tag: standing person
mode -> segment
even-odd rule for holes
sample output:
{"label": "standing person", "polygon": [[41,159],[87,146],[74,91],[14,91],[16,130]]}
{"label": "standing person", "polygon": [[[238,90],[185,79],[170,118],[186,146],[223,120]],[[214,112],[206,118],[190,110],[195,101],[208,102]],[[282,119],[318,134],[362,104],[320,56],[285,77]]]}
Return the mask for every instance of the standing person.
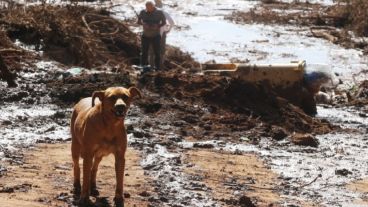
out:
{"label": "standing person", "polygon": [[165,16],[162,11],[157,9],[152,1],[147,1],[145,5],[147,8],[141,11],[138,17],[138,24],[143,25],[143,33],[141,39],[142,44],[141,63],[143,66],[148,65],[148,53],[150,46],[152,47],[154,52],[155,58],[155,66],[157,70],[160,70],[160,65],[161,41],[160,28],[166,24],[166,20]]}
{"label": "standing person", "polygon": [[[161,10],[165,16],[166,20],[166,25],[165,25],[160,28],[161,42],[161,51],[160,56],[161,54],[160,61],[160,67],[162,70],[165,57],[166,47],[166,39],[167,35],[175,24],[174,20],[173,19],[169,14],[169,13],[162,9],[163,5],[163,4],[161,0],[155,0],[155,5],[156,7],[161,9]],[[154,49],[150,48],[149,57],[149,62],[152,66],[154,62],[154,57],[153,50]]]}

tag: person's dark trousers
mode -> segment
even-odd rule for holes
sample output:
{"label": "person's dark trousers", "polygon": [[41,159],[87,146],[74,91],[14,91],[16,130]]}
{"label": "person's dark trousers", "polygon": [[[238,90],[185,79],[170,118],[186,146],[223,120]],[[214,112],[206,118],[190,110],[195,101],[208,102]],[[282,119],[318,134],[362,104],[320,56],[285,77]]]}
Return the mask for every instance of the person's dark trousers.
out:
{"label": "person's dark trousers", "polygon": [[141,40],[142,44],[141,63],[144,67],[144,65],[148,65],[148,58],[149,50],[150,46],[152,46],[155,58],[155,66],[157,70],[160,70],[160,62],[161,44],[161,37],[162,36],[158,35],[154,37],[147,37],[143,35],[142,36]]}

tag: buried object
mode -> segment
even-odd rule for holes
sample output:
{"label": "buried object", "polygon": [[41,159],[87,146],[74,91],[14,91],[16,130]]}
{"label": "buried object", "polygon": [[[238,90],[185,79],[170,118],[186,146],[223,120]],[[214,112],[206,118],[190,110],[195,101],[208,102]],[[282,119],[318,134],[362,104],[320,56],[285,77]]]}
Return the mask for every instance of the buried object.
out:
{"label": "buried object", "polygon": [[[235,64],[237,63],[229,64],[203,64],[203,70],[204,74],[211,74],[227,76],[251,83],[258,84],[273,90],[278,95],[288,100],[295,105],[303,109],[307,114],[311,114],[313,115],[317,113],[316,108],[315,95],[319,92],[321,85],[327,83],[331,78],[324,66],[317,68],[317,70],[308,71],[306,61],[293,61],[288,64]],[[321,68],[324,70],[319,70]]]}
{"label": "buried object", "polygon": [[[125,116],[131,103],[135,97],[142,97],[140,92],[135,86],[128,89],[121,87],[111,87],[103,91],[95,91],[92,97],[85,98],[81,100],[75,105],[71,121],[72,147],[71,145],[74,173],[74,194],[80,194],[80,204],[90,204],[89,195],[97,196],[99,193],[96,186],[96,178],[98,166],[103,157],[113,153],[115,157],[116,185],[116,190],[115,199],[116,206],[123,206],[123,180],[125,165],[125,153],[127,146],[127,137],[124,122]],[[80,184],[80,178],[79,157],[83,157],[83,185]]]}

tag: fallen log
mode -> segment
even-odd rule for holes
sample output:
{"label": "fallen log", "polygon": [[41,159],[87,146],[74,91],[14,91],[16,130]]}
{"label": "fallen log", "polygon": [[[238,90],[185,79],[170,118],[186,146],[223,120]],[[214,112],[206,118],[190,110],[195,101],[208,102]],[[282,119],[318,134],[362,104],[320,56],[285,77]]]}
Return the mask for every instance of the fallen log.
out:
{"label": "fallen log", "polygon": [[338,37],[332,35],[328,32],[324,30],[316,30],[312,29],[310,30],[313,36],[318,38],[322,38],[328,40],[333,43],[337,43],[338,39]]}

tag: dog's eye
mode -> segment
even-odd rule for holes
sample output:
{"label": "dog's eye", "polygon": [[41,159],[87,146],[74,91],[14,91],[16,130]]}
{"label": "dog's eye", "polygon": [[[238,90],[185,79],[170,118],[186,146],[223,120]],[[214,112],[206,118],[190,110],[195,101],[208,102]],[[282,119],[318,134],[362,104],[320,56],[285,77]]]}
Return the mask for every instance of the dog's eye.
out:
{"label": "dog's eye", "polygon": [[127,95],[122,95],[122,99],[125,100],[129,99],[129,96]]}
{"label": "dog's eye", "polygon": [[115,100],[117,99],[117,96],[116,95],[112,95],[111,97],[110,95],[110,99]]}

